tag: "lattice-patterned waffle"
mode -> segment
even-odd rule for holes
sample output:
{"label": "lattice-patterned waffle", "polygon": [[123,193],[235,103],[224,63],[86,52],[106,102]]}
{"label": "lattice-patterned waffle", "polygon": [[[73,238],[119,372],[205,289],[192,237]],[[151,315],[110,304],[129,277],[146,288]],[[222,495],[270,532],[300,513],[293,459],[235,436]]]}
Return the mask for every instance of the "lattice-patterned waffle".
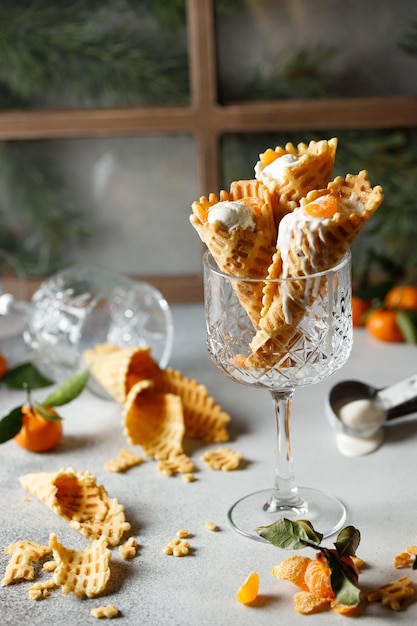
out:
{"label": "lattice-patterned waffle", "polygon": [[176,394],[181,398],[184,412],[185,434],[191,437],[200,438],[209,443],[223,442],[228,440],[227,425],[231,418],[215,401],[209,394],[207,388],[195,380],[184,377],[180,372],[171,368],[161,371],[160,376],[155,381],[155,388],[164,392]]}
{"label": "lattice-patterned waffle", "polygon": [[[372,188],[366,171],[362,171],[357,176],[349,175],[344,179],[339,177],[329,184],[327,189],[310,192],[295,211],[282,220],[278,237],[278,245],[280,252],[276,254],[270,269],[271,276],[289,278],[306,275],[327,270],[340,262],[367,221],[383,201],[382,188],[376,187]],[[268,367],[281,358],[295,334],[299,322],[320,291],[321,281],[313,278],[309,280],[289,281],[283,286],[276,283],[265,284],[263,306],[258,332],[250,345],[254,355],[250,357],[248,363],[262,367]],[[322,211],[325,202],[336,202],[337,211],[329,217],[310,215],[309,211]],[[281,231],[284,227],[285,243],[280,246]]]}
{"label": "lattice-patterned waffle", "polygon": [[141,445],[146,455],[159,459],[164,459],[182,453],[182,442],[185,430],[184,425],[183,409],[181,398],[177,395],[160,391],[155,388],[152,381],[138,381],[130,391],[124,405],[123,420],[124,432],[129,443],[135,445]]}
{"label": "lattice-patterned waffle", "polygon": [[159,370],[157,363],[152,359],[149,358],[150,354],[150,348],[127,347],[123,348],[108,344],[98,344],[93,348],[84,352],[83,357],[84,362],[91,367],[91,374],[111,396],[121,403],[124,402],[130,389],[138,379],[152,379]]}
{"label": "lattice-patterned waffle", "polygon": [[22,579],[27,580],[33,580],[35,575],[35,570],[33,564],[51,552],[51,548],[29,540],[21,540],[6,547],[3,551],[7,554],[12,556],[6,568],[5,574],[1,582],[3,586],[11,583]]}
{"label": "lattice-patterned waffle", "polygon": [[130,529],[130,525],[126,520],[123,506],[115,499],[111,499],[103,485],[97,485],[97,479],[89,472],[77,472],[71,468],[64,468],[57,472],[45,472],[26,474],[19,479],[23,488],[36,497],[59,516],[66,521],[75,529],[89,539],[93,540],[102,537],[106,539],[110,545],[118,545],[124,532]]}
{"label": "lattice-patterned waffle", "polygon": [[[209,198],[203,197],[192,205],[192,214],[189,219],[202,240],[207,246],[220,270],[231,275],[253,278],[264,278],[266,274],[276,248],[276,228],[268,191],[257,181],[237,181],[232,184],[230,192],[222,191],[219,198],[214,194],[210,194]],[[208,220],[209,210],[220,202],[231,202],[242,202],[251,208],[254,226],[245,228],[239,226],[229,230],[222,222],[217,221],[211,224]],[[262,293],[262,283],[240,282],[235,282],[235,288],[240,301],[254,324],[258,322],[260,313]],[[242,195],[247,192],[247,196]]]}
{"label": "lattice-patterned waffle", "polygon": [[[296,147],[291,143],[287,143],[284,148],[277,146],[275,150],[269,149],[260,155],[260,159],[255,166],[255,175],[268,189],[271,195],[271,200],[275,215],[275,219],[277,226],[284,214],[294,210],[309,191],[324,188],[331,181],[338,141],[336,137],[329,140],[311,141],[308,145],[300,142]],[[271,167],[277,168],[279,157],[284,157],[284,168],[280,167],[278,177],[271,172]]]}
{"label": "lattice-patterned waffle", "polygon": [[74,593],[77,597],[86,596],[90,598],[98,596],[104,591],[110,576],[110,563],[111,553],[107,546],[107,541],[103,536],[95,540],[83,551],[79,551],[63,546],[57,539],[56,535],[52,532],[49,543],[57,564],[53,574],[53,580],[57,586],[61,587],[63,594]]}

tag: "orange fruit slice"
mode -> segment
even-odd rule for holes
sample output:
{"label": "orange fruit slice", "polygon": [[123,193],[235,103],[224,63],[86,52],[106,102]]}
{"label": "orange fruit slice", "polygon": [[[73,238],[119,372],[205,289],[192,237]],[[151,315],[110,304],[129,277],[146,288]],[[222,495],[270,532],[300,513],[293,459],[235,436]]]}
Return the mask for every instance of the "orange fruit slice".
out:
{"label": "orange fruit slice", "polygon": [[259,575],[255,572],[251,572],[245,581],[238,590],[236,594],[236,598],[240,603],[245,604],[250,603],[255,600],[258,594],[259,586]]}

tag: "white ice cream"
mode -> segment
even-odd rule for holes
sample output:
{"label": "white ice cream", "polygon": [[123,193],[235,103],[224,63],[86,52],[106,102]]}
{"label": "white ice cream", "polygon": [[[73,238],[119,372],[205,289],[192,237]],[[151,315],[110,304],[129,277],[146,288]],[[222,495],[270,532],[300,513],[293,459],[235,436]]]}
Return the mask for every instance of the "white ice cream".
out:
{"label": "white ice cream", "polygon": [[299,157],[293,154],[284,154],[283,156],[279,157],[269,164],[264,166],[261,161],[258,161],[255,166],[255,175],[256,179],[264,183],[268,180],[274,180],[280,184],[284,182],[286,178],[286,174],[289,168],[299,161]]}
{"label": "white ice cream", "polygon": [[350,428],[362,431],[366,431],[379,428],[384,422],[386,418],[386,412],[381,406],[372,400],[367,398],[353,400],[345,404],[338,409],[338,416],[344,424]]}
{"label": "white ice cream", "polygon": [[210,224],[221,223],[222,227],[230,231],[238,227],[254,231],[255,227],[255,222],[253,216],[253,211],[251,207],[243,202],[235,201],[223,201],[211,206],[208,213],[208,221]]}

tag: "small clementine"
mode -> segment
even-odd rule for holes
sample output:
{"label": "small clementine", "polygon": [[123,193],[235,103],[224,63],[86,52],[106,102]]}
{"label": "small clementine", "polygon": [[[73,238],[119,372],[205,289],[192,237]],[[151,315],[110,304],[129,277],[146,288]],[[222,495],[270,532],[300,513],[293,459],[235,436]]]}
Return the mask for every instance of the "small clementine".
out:
{"label": "small clementine", "polygon": [[405,340],[397,322],[397,310],[381,309],[376,309],[370,313],[366,320],[366,328],[373,337],[382,341],[389,342],[401,342]]}
{"label": "small clementine", "polygon": [[0,379],[4,376],[8,369],[8,364],[6,359],[3,354],[0,353]]}
{"label": "small clementine", "polygon": [[365,314],[371,309],[371,304],[367,301],[357,296],[352,296],[352,321],[354,327],[360,327],[365,326]]}
{"label": "small clementine", "polygon": [[417,310],[417,286],[413,285],[398,285],[389,290],[385,296],[384,303],[387,308],[397,308]]}
{"label": "small clementine", "polygon": [[[43,452],[51,449],[57,445],[62,438],[63,434],[62,420],[48,420],[44,418],[32,407],[26,405],[22,408],[23,420],[22,427],[20,431],[14,438],[17,444],[27,450],[34,452]],[[52,407],[45,407],[52,413],[57,413]]]}

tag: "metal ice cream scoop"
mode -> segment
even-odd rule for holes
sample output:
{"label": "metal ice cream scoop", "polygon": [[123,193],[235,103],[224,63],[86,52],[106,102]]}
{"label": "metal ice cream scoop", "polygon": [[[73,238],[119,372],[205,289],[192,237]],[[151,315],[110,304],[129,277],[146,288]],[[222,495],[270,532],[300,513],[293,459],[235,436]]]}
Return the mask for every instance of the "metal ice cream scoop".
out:
{"label": "metal ice cream scoop", "polygon": [[353,380],[342,381],[334,386],[330,391],[326,400],[326,414],[333,427],[338,431],[354,437],[369,438],[376,434],[386,422],[397,418],[417,412],[417,374],[389,386],[378,389],[369,384]]}

